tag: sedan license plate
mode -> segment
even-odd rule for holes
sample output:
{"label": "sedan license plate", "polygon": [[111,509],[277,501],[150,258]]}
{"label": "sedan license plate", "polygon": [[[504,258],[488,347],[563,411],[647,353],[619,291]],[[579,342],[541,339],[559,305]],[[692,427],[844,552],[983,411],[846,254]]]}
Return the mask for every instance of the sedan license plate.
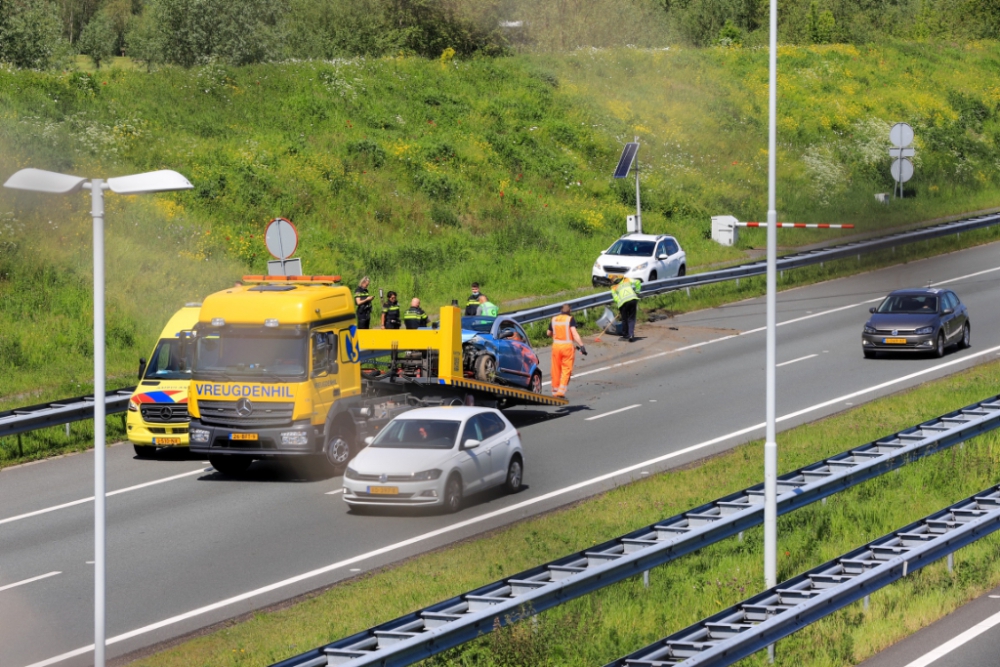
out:
{"label": "sedan license plate", "polygon": [[177,437],[165,437],[163,438],[153,438],[153,445],[180,445],[181,439]]}
{"label": "sedan license plate", "polygon": [[907,340],[906,338],[884,338],[883,340],[884,344],[906,344]]}
{"label": "sedan license plate", "polygon": [[230,439],[233,440],[254,441],[258,440],[258,434],[254,433],[230,433]]}
{"label": "sedan license plate", "polygon": [[398,487],[378,486],[368,486],[368,492],[373,495],[398,495],[399,491]]}

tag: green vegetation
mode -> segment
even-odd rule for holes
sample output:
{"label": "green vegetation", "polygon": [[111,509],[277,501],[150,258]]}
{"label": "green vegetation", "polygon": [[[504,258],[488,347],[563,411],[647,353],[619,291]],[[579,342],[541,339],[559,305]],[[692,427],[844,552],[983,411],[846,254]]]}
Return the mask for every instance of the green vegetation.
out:
{"label": "green vegetation", "polygon": [[[556,512],[500,529],[478,540],[468,541],[349,580],[289,608],[268,612],[136,662],[138,666],[266,665],[418,608],[635,529],[760,481],[762,466],[762,442],[754,442],[694,466],[650,477]],[[762,590],[762,529],[747,530],[744,541],[730,539],[651,571],[648,591],[640,578],[628,580],[541,614],[538,621],[518,624],[448,652],[423,664],[477,666],[603,664]],[[884,476],[779,519],[779,580],[784,580],[996,483],[1000,470],[1000,435],[992,433]],[[872,595],[868,613],[855,604],[779,643],[776,665],[851,666],[1000,583],[1000,536],[994,535],[956,553],[954,575],[941,562]],[[995,362],[780,434],[780,470],[784,472],[995,394],[1000,363]],[[745,664],[766,665],[766,657],[756,655]]]}
{"label": "green vegetation", "polygon": [[[764,210],[766,54],[762,49],[655,50],[626,49],[490,59],[362,58],[342,61],[228,66],[124,68],[118,58],[95,72],[0,70],[0,170],[6,175],[25,165],[101,176],[175,167],[197,186],[186,194],[108,199],[109,291],[112,337],[108,374],[124,386],[170,313],[185,301],[196,301],[242,274],[264,272],[263,224],[281,214],[299,225],[306,271],[342,274],[351,286],[366,273],[377,287],[422,297],[431,310],[459,296],[476,279],[496,302],[575,291],[588,284],[591,260],[618,234],[634,204],[633,187],[608,178],[623,139],[640,135],[646,230],[675,233],[689,254],[689,269],[745,258],[745,250],[763,245],[763,232],[744,233],[739,248],[723,248],[708,239],[708,216],[721,212],[757,220]],[[986,41],[960,47],[898,44],[868,47],[820,46],[782,48],[780,212],[785,220],[851,222],[867,232],[995,205],[999,93],[990,83],[1000,46]],[[86,197],[38,197],[4,190],[0,203],[0,408],[88,392],[90,383],[89,225]],[[905,200],[880,207],[871,194],[890,189],[884,134],[891,121],[908,120],[918,131],[917,174]],[[786,246],[833,238],[836,233],[788,230],[778,236]]]}

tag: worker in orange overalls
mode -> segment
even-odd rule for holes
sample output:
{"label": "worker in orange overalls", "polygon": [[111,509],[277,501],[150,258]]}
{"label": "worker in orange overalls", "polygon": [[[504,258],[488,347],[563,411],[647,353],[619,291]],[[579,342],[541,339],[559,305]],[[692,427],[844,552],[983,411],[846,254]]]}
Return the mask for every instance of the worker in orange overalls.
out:
{"label": "worker in orange overalls", "polygon": [[588,354],[577,331],[575,319],[571,314],[571,307],[565,303],[561,308],[560,314],[552,318],[551,323],[545,335],[553,338],[551,372],[553,395],[557,397],[564,397],[571,377],[575,359],[575,348],[580,350],[584,356]]}

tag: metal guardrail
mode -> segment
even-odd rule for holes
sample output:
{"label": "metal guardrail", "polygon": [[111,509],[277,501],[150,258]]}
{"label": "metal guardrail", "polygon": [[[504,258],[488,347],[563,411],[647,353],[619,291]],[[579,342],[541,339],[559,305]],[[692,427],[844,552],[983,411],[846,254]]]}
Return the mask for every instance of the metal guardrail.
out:
{"label": "metal guardrail", "polygon": [[[94,418],[94,396],[83,396],[0,412],[0,437],[15,435],[44,427],[56,426]],[[106,392],[105,399],[106,415],[126,412],[129,398],[136,387],[129,387]]]}
{"label": "metal guardrail", "polygon": [[[852,242],[815,250],[795,253],[777,258],[777,270],[783,271],[845,258],[916,242],[929,240],[1000,224],[1000,213],[945,223],[862,241]],[[642,284],[642,295],[660,294],[676,290],[766,274],[766,259],[724,269],[648,282]],[[609,290],[601,293],[546,306],[505,314],[521,324],[547,319],[557,315],[565,302],[575,311],[612,304],[612,299]]]}
{"label": "metal guardrail", "polygon": [[[377,665],[384,667],[412,664],[489,632],[498,626],[555,606],[676,559],[763,522],[763,483],[586,549],[438,603],[278,663],[272,667],[318,667],[326,665]],[[1000,395],[993,397],[778,477],[778,513],[782,515],[1000,426]]]}
{"label": "metal guardrail", "polygon": [[808,571],[607,665],[613,667],[727,666],[772,645],[778,640],[950,554],[959,549],[1000,529],[1000,485],[985,490]]}

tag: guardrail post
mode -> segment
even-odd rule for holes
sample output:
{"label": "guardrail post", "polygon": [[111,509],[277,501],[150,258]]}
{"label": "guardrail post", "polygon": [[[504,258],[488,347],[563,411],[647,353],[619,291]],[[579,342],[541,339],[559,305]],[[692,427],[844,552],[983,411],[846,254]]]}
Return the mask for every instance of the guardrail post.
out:
{"label": "guardrail post", "polygon": [[648,589],[649,587],[649,570],[645,570],[643,573],[643,580],[644,588]]}
{"label": "guardrail post", "polygon": [[863,599],[863,609],[866,613],[869,609],[870,603],[870,595],[865,595]]}
{"label": "guardrail post", "polygon": [[70,437],[70,424],[68,421],[65,425],[65,434],[67,438]]}
{"label": "guardrail post", "polygon": [[22,438],[21,434],[19,432],[17,435],[18,451],[18,453],[19,457],[23,457]]}
{"label": "guardrail post", "polygon": [[954,552],[948,554],[947,561],[947,569],[949,574],[953,574],[954,570]]}

